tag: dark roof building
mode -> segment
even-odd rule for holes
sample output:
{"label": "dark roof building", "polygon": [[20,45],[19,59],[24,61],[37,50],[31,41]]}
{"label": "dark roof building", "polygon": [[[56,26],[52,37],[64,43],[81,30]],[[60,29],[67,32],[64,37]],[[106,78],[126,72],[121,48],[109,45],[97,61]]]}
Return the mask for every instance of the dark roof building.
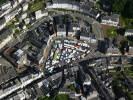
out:
{"label": "dark roof building", "polygon": [[118,14],[113,14],[110,16],[104,16],[103,15],[101,24],[112,26],[116,26],[115,27],[119,25],[119,19],[120,15]]}
{"label": "dark roof building", "polygon": [[4,59],[5,58],[0,57],[0,84],[4,83],[10,80],[11,79],[15,78],[17,75],[17,74],[14,68],[9,62]]}
{"label": "dark roof building", "polygon": [[100,15],[99,11],[95,9],[91,9],[89,12],[89,15],[94,18],[97,19]]}
{"label": "dark roof building", "polygon": [[5,40],[3,39],[7,38],[7,36],[11,35],[12,31],[9,29],[6,28],[0,31],[0,41]]}

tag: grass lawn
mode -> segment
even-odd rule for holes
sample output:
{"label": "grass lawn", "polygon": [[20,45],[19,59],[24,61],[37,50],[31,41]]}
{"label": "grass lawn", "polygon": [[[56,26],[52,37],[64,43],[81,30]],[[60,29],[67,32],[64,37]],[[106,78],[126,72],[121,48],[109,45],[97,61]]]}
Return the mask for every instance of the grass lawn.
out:
{"label": "grass lawn", "polygon": [[108,28],[106,32],[108,33],[106,33],[108,37],[109,37],[113,38],[117,36],[117,33],[114,27],[110,27],[109,30]]}
{"label": "grass lawn", "polygon": [[36,100],[50,100],[50,98],[46,96],[41,96],[43,97],[40,97]]}
{"label": "grass lawn", "polygon": [[75,88],[74,84],[70,84],[72,85],[69,85],[66,87],[72,91],[76,91]]}
{"label": "grass lawn", "polygon": [[133,92],[128,92],[127,95],[129,100],[133,100]]}
{"label": "grass lawn", "polygon": [[126,28],[127,29],[132,29],[133,27],[133,19],[131,19],[120,17],[120,24],[121,26]]}
{"label": "grass lawn", "polygon": [[16,28],[14,22],[15,24],[14,20],[12,20],[6,24],[6,27],[12,30],[16,30],[14,29]]}
{"label": "grass lawn", "polygon": [[133,78],[133,66],[129,67],[124,69],[126,70],[124,71],[126,75],[132,78]]}
{"label": "grass lawn", "polygon": [[40,97],[36,100],[69,100],[69,96],[65,94],[58,94],[55,98],[55,99],[45,96]]}
{"label": "grass lawn", "polygon": [[44,1],[42,0],[38,1],[35,1],[34,4],[33,2],[29,8],[30,12],[34,12],[38,10],[41,10],[44,6]]}
{"label": "grass lawn", "polygon": [[117,36],[116,28],[111,26],[106,25],[102,25],[102,29],[103,31],[104,37],[107,37],[110,38],[108,37],[113,38]]}
{"label": "grass lawn", "polygon": [[56,100],[69,100],[69,96],[65,94],[58,94],[55,99]]}
{"label": "grass lawn", "polygon": [[55,52],[54,57],[53,56],[54,60],[57,60],[59,57],[57,52]]}

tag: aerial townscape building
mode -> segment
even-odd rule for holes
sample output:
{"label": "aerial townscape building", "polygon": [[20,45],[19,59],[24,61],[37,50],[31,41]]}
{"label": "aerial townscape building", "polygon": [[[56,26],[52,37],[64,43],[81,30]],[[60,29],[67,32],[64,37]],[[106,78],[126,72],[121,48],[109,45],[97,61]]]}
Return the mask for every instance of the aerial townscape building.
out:
{"label": "aerial townscape building", "polygon": [[132,17],[133,11],[131,10],[133,2],[132,0],[70,0],[0,0],[0,100],[133,100],[133,15]]}
{"label": "aerial townscape building", "polygon": [[110,16],[103,16],[102,21],[101,23],[106,25],[115,26],[117,27],[119,24],[119,15],[118,14],[114,14]]}
{"label": "aerial townscape building", "polygon": [[133,36],[133,29],[128,29],[127,31],[126,29],[125,36]]}

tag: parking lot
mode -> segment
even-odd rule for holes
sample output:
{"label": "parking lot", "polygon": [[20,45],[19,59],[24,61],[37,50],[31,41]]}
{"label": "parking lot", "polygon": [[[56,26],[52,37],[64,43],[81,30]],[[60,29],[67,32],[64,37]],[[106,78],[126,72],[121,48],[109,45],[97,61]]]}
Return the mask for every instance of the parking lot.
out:
{"label": "parking lot", "polygon": [[73,40],[67,39],[56,39],[53,43],[53,44],[48,57],[47,59],[45,68],[51,73],[53,72],[53,68],[54,69],[57,67],[59,67],[64,64],[70,63],[74,61],[79,60],[85,57],[90,51],[90,46],[84,42],[78,42]]}

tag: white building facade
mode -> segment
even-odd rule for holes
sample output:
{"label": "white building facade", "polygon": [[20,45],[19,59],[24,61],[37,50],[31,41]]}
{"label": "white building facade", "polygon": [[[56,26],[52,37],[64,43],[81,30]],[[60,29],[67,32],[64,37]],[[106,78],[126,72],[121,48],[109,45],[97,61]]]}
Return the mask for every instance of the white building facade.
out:
{"label": "white building facade", "polygon": [[128,29],[127,31],[126,29],[125,36],[133,36],[133,29]]}
{"label": "white building facade", "polygon": [[119,15],[115,14],[114,15],[108,16],[104,16],[102,19],[101,25],[102,24],[116,27],[119,25]]}

